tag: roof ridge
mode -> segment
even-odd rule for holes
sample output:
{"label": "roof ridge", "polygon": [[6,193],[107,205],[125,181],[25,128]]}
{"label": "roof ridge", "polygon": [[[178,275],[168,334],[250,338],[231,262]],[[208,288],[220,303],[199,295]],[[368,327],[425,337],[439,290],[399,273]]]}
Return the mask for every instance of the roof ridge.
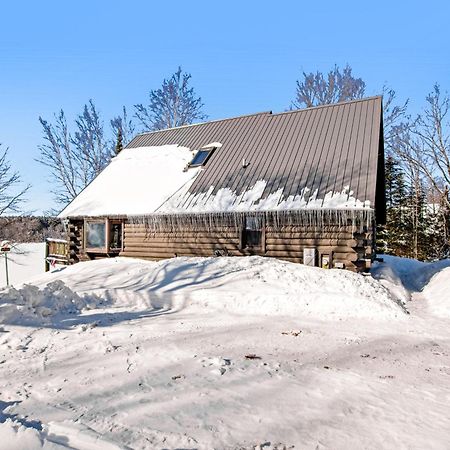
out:
{"label": "roof ridge", "polygon": [[129,147],[129,146],[136,138],[140,136],[158,133],[172,130],[198,126],[210,123],[214,123],[221,122],[243,118],[267,114],[267,115],[278,116],[284,114],[298,113],[315,109],[338,106],[354,103],[373,100],[377,99],[381,99],[384,97],[381,95],[377,95],[373,96],[367,97],[362,98],[339,102],[299,109],[287,111],[283,111],[278,113],[274,113],[270,110],[256,113],[246,114],[238,116],[219,119],[191,124],[168,128],[160,130],[150,131],[146,131],[139,133],[137,133],[125,148]]}
{"label": "roof ridge", "polygon": [[131,143],[136,137],[144,135],[158,133],[162,132],[176,129],[180,129],[190,127],[212,123],[238,119],[246,117],[262,115],[264,114],[271,115],[273,111],[265,111],[256,113],[246,114],[238,116],[221,119],[217,119],[209,121],[190,124],[158,130],[141,132],[136,134],[130,142]]}
{"label": "roof ridge", "polygon": [[293,110],[283,111],[278,113],[274,113],[271,115],[275,116],[285,114],[295,113],[309,111],[315,109],[345,105],[346,104],[356,103],[358,102],[369,101],[377,99],[382,99],[384,95],[377,95],[373,96],[356,99],[327,104],[319,105],[311,107],[304,108]]}

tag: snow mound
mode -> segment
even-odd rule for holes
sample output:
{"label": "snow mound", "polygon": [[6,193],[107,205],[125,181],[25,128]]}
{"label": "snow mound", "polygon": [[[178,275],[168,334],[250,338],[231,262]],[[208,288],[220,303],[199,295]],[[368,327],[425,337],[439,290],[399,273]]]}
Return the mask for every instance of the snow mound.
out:
{"label": "snow mound", "polygon": [[53,450],[67,448],[67,446],[52,442],[47,439],[44,433],[34,428],[25,426],[17,421],[8,418],[2,423],[0,423],[0,434],[3,448],[10,450],[37,450],[41,449],[48,450]]}
{"label": "snow mound", "polygon": [[25,285],[19,289],[11,288],[0,291],[0,323],[23,324],[43,323],[51,321],[53,316],[57,316],[73,314],[77,314],[86,309],[91,309],[96,307],[105,303],[103,299],[95,295],[86,295],[81,296],[73,291],[60,280],[56,280],[49,283],[41,290],[38,286],[30,285]]}
{"label": "snow mound", "polygon": [[[93,294],[108,299],[112,306],[125,308],[129,310],[151,309],[160,313],[181,311],[194,314],[213,313],[226,310],[229,314],[279,316],[312,316],[324,319],[359,317],[375,318],[391,318],[404,316],[404,310],[397,300],[376,280],[346,271],[320,269],[264,257],[246,257],[190,258],[183,257],[155,262],[126,258],[107,259],[82,263],[72,266],[61,272],[48,274],[34,282],[43,285],[57,279],[78,293]],[[33,293],[41,292],[37,288]]]}
{"label": "snow mound", "polygon": [[447,259],[434,262],[422,262],[414,259],[385,255],[381,255],[384,261],[380,263],[376,262],[373,266],[371,272],[373,277],[379,281],[391,291],[395,295],[403,301],[410,300],[411,292],[418,292],[427,289],[428,285],[433,278],[447,267],[450,267],[450,259]]}
{"label": "snow mound", "polygon": [[445,318],[450,318],[450,267],[447,267],[436,273],[425,287],[423,291],[423,296],[428,302],[428,310],[434,315]]}

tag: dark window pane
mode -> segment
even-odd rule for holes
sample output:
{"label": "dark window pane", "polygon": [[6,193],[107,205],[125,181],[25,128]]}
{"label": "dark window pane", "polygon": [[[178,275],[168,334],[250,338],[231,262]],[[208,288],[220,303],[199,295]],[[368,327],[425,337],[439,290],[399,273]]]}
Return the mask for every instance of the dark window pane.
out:
{"label": "dark window pane", "polygon": [[105,248],[105,223],[93,222],[87,222],[86,227],[87,227],[86,234],[86,248]]}
{"label": "dark window pane", "polygon": [[262,234],[260,230],[256,231],[257,230],[249,230],[247,229],[243,232],[245,233],[244,238],[245,247],[253,247],[260,246],[261,242],[261,234]]}
{"label": "dark window pane", "polygon": [[210,155],[214,151],[214,147],[213,149],[203,150],[199,150],[194,157],[189,165],[191,167],[195,167],[200,166],[205,164],[207,160]]}
{"label": "dark window pane", "polygon": [[261,219],[258,217],[247,216],[245,219],[245,224],[243,240],[244,242],[244,247],[257,247],[261,245],[262,227]]}
{"label": "dark window pane", "polygon": [[113,249],[121,249],[122,247],[122,224],[118,223],[114,223],[111,225],[110,236],[110,248]]}

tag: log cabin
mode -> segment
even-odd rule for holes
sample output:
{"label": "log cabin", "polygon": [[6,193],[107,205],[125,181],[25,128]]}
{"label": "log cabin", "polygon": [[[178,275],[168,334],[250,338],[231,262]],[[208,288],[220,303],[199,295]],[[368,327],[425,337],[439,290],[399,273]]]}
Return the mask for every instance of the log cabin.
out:
{"label": "log cabin", "polygon": [[65,224],[70,244],[70,262],[115,256],[132,257],[156,260],[180,256],[232,256],[261,255],[326,268],[340,268],[361,272],[369,268],[375,256],[375,224],[385,222],[384,155],[382,109],[382,97],[376,97],[274,114],[267,112],[143,133],[136,136],[110,163],[59,215]]}

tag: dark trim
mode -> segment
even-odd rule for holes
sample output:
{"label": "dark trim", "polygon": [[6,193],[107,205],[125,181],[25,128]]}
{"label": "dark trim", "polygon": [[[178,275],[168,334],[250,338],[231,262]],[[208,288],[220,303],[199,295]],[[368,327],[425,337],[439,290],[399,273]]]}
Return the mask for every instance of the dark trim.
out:
{"label": "dark trim", "polygon": [[376,181],[375,204],[375,220],[377,224],[386,224],[386,203],[385,180],[385,164],[384,141],[383,117],[381,114],[380,123],[379,144],[378,151],[377,170]]}

